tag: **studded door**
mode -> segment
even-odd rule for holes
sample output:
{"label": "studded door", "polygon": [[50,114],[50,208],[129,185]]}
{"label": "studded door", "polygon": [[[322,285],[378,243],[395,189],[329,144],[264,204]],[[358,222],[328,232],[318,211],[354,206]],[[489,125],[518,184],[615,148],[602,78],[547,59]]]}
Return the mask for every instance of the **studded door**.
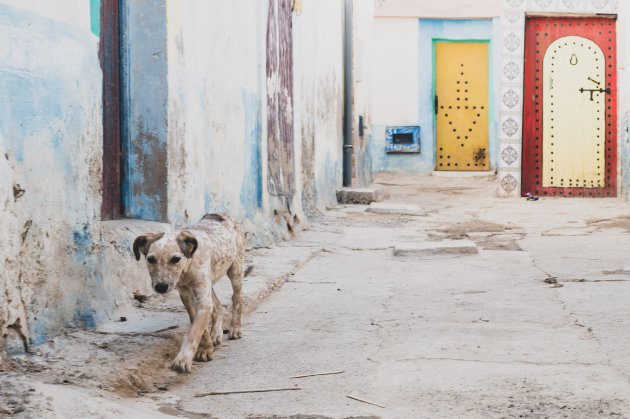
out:
{"label": "studded door", "polygon": [[606,18],[563,18],[533,17],[528,19],[526,26],[523,146],[523,195],[527,193],[556,196],[586,196],[599,197],[616,195],[617,160],[616,129],[616,75],[615,20]]}
{"label": "studded door", "polygon": [[477,171],[489,169],[488,142],[488,100],[489,96],[488,67],[488,44],[484,42],[436,42],[435,47],[435,102],[437,147],[436,148],[436,170],[451,171]]}

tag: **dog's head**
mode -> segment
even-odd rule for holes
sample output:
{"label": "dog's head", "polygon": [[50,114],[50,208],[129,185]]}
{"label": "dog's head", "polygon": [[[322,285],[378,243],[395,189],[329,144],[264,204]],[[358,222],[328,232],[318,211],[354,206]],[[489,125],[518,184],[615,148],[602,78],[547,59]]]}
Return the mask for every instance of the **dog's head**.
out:
{"label": "dog's head", "polygon": [[136,260],[140,260],[140,255],[143,254],[146,260],[148,270],[151,277],[153,289],[157,292],[163,294],[176,287],[181,275],[188,266],[198,246],[197,240],[191,232],[187,231],[180,231],[182,232],[169,234],[161,233],[150,233],[139,236],[135,239],[133,246],[133,250]]}

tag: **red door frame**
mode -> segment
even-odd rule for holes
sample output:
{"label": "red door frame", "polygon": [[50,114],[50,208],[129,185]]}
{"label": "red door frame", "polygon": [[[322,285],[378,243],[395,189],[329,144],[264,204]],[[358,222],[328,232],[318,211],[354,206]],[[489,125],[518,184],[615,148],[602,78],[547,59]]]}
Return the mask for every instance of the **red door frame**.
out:
{"label": "red door frame", "polygon": [[[526,21],[525,41],[524,93],[522,171],[522,196],[531,193],[537,195],[556,196],[617,197],[617,78],[616,39],[616,17],[542,17],[528,16]],[[542,151],[543,113],[542,109],[543,58],[548,46],[559,38],[572,35],[584,37],[593,41],[602,49],[605,57],[605,87],[611,89],[611,94],[607,94],[605,121],[606,125],[605,146],[605,186],[600,188],[578,188],[542,187]]]}

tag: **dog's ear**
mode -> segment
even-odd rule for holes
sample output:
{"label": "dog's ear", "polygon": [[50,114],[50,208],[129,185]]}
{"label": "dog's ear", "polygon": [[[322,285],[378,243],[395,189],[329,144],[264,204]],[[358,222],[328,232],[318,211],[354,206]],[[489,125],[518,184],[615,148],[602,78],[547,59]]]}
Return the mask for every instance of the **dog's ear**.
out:
{"label": "dog's ear", "polygon": [[146,256],[149,248],[152,243],[158,240],[163,237],[164,233],[163,232],[159,233],[148,233],[144,235],[138,236],[135,240],[133,244],[133,252],[137,261],[141,260],[140,259],[140,253]]}
{"label": "dog's ear", "polygon": [[197,249],[198,245],[198,241],[191,232],[187,231],[182,231],[177,238],[177,242],[182,252],[187,258],[191,258]]}

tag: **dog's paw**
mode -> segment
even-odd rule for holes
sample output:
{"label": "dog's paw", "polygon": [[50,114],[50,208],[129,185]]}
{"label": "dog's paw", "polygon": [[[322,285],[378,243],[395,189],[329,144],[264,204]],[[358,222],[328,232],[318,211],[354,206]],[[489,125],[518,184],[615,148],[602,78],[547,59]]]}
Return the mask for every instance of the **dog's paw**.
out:
{"label": "dog's paw", "polygon": [[241,326],[233,326],[229,328],[228,335],[229,339],[233,340],[236,339],[240,339],[242,336],[242,330]]}
{"label": "dog's paw", "polygon": [[212,360],[212,357],[214,349],[211,345],[210,347],[206,346],[205,347],[199,346],[194,357],[195,361],[197,361],[206,362]]}
{"label": "dog's paw", "polygon": [[192,358],[179,354],[172,363],[171,368],[175,371],[182,373],[190,373],[192,369]]}

